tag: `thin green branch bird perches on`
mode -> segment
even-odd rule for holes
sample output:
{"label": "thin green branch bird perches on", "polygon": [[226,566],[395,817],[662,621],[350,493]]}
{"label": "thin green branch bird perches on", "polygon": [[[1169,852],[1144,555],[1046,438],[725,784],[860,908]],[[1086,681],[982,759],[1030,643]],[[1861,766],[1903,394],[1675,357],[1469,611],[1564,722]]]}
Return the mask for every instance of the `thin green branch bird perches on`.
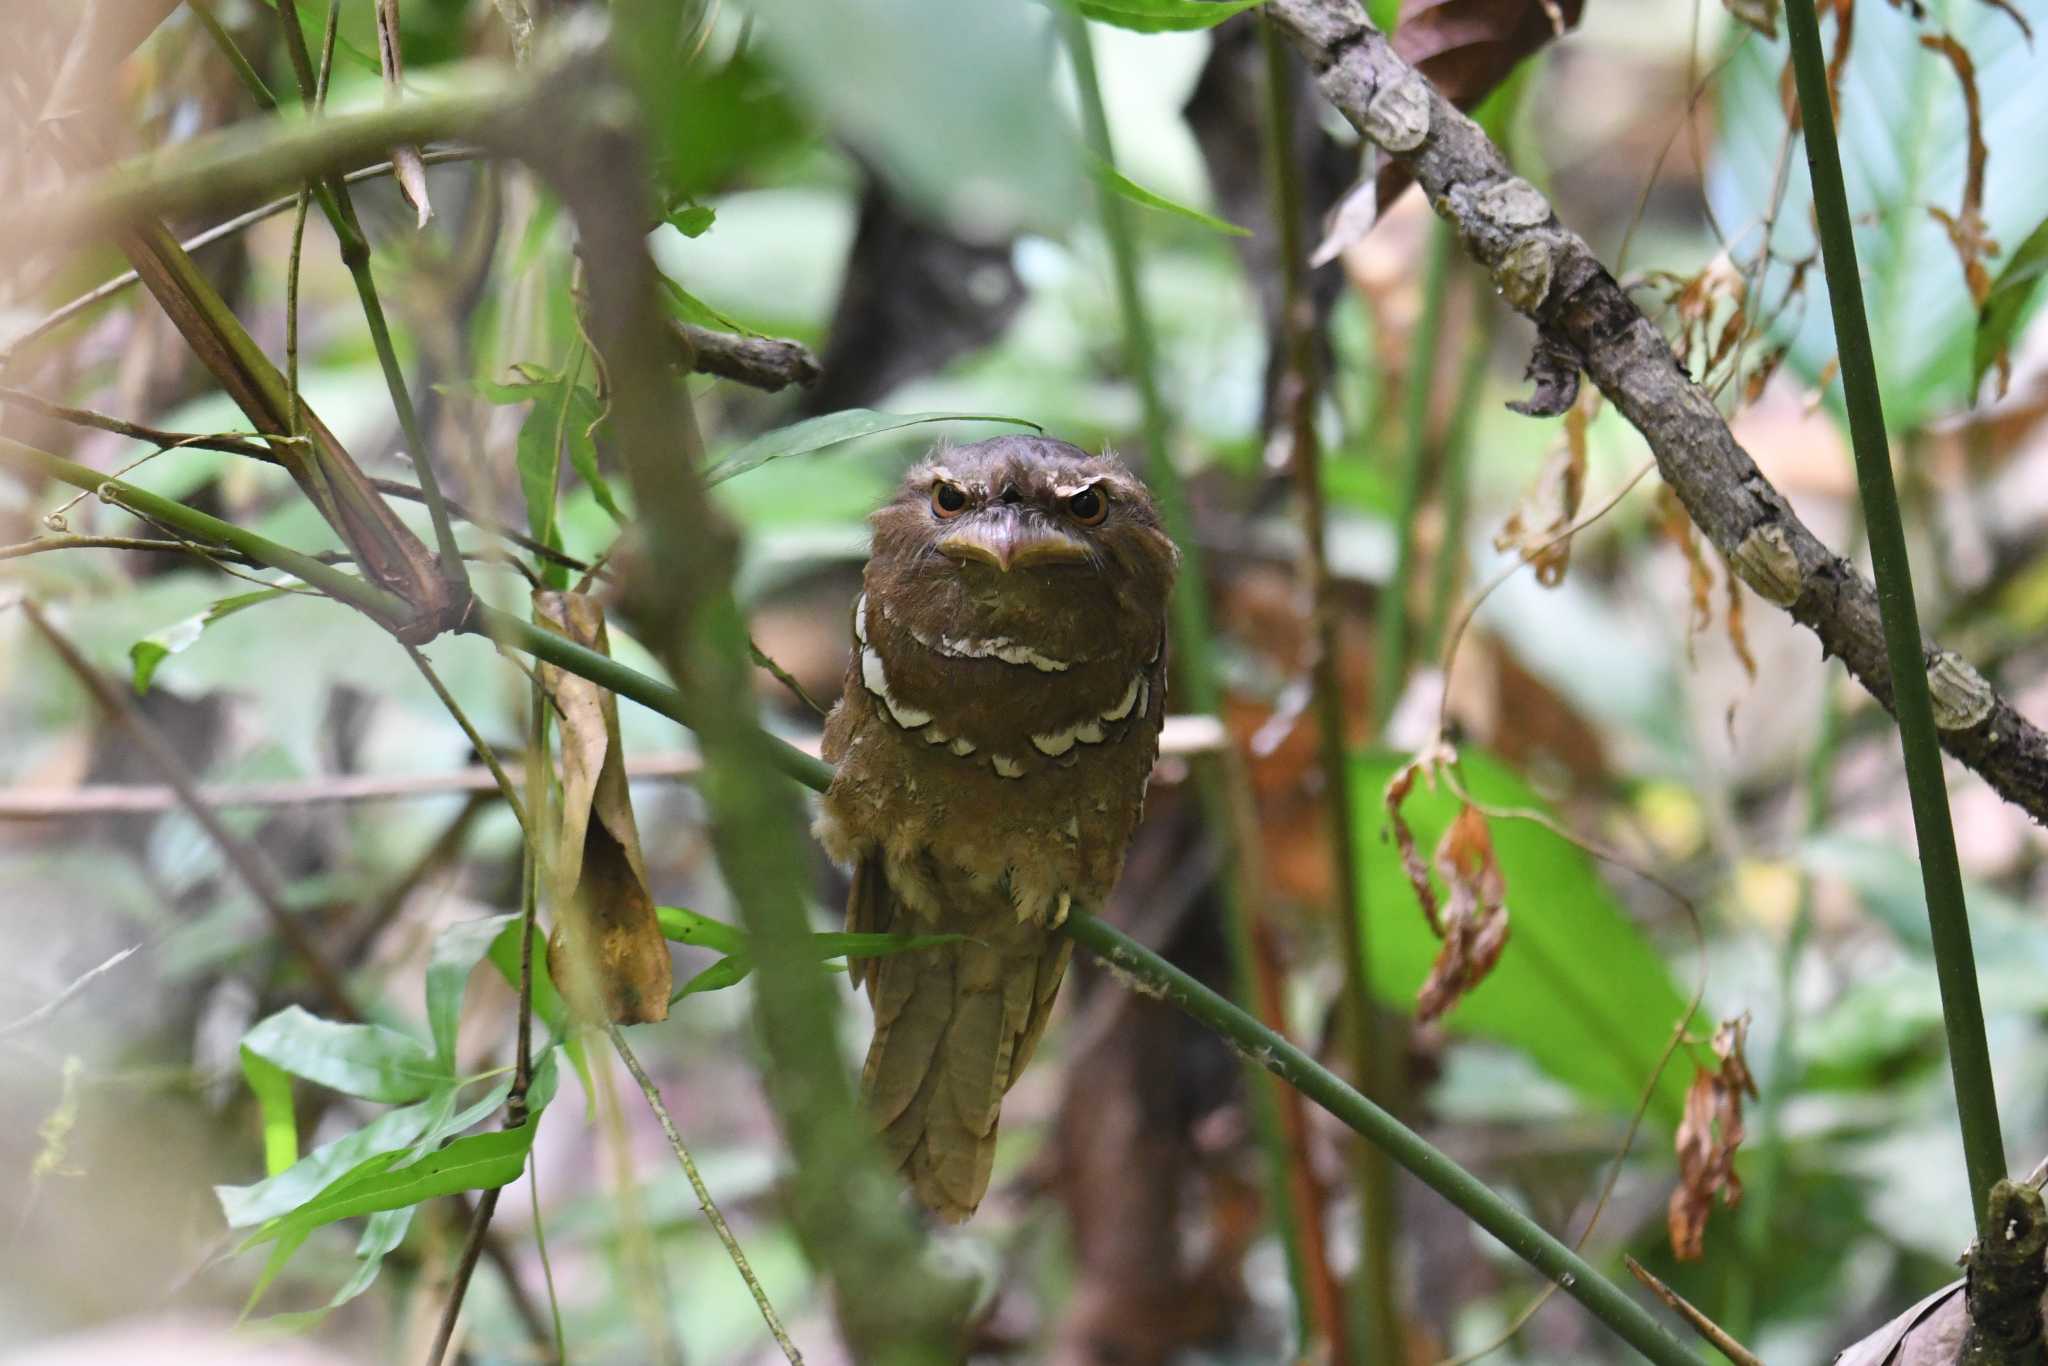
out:
{"label": "thin green branch bird perches on", "polygon": [[1099,908],[1115,883],[1140,813],[1165,711],[1166,608],[1179,557],[1143,484],[1116,459],[1048,438],[1007,436],[969,446],[939,449],[909,471],[897,496],[872,516],[873,543],[853,621],[854,649],[843,696],[825,724],[824,757],[838,765],[816,831],[828,852],[854,868],[847,915],[849,931],[959,935],[956,941],[855,964],[874,1004],[875,1032],[864,1070],[864,1094],[886,1150],[926,1207],[948,1222],[968,1218],[988,1187],[1001,1102],[1039,1040],[1073,946],[1055,931],[1073,907]]}

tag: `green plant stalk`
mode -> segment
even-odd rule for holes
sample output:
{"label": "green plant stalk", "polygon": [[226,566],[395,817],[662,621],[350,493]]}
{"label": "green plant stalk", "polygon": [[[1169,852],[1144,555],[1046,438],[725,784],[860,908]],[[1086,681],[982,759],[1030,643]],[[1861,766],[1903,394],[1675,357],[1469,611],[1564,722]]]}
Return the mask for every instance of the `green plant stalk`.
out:
{"label": "green plant stalk", "polygon": [[1434,661],[1440,656],[1457,586],[1458,569],[1463,557],[1468,508],[1472,431],[1492,345],[1497,312],[1476,294],[1471,337],[1442,450],[1438,499],[1443,510],[1443,534],[1433,569],[1429,615],[1423,644],[1424,658]]}
{"label": "green plant stalk", "polygon": [[[1191,712],[1217,716],[1221,700],[1206,592],[1206,577],[1189,497],[1171,460],[1168,419],[1157,381],[1155,337],[1140,285],[1136,239],[1126,203],[1104,178],[1096,184],[1098,207],[1109,252],[1129,368],[1140,396],[1149,483],[1159,502],[1166,529],[1181,550],[1182,564],[1170,607],[1177,678]],[[1267,1168],[1269,1205],[1287,1261],[1300,1343],[1311,1342],[1309,1274],[1299,1221],[1320,1216],[1318,1210],[1295,1211],[1290,1156],[1283,1136],[1272,1081],[1251,1068],[1245,1085],[1253,1131]],[[1197,778],[1206,824],[1223,846],[1226,865],[1218,884],[1234,989],[1242,999],[1255,1000],[1255,952],[1247,916],[1253,912],[1237,888],[1244,851],[1236,847],[1228,782],[1235,766],[1199,765]],[[1117,162],[1086,20],[1068,0],[1055,0],[1078,90],[1085,140],[1100,165],[1114,171]]]}
{"label": "green plant stalk", "polygon": [[[1327,513],[1315,412],[1320,380],[1300,221],[1303,201],[1295,159],[1288,56],[1277,27],[1262,16],[1260,30],[1265,66],[1265,152],[1283,287],[1282,327],[1287,357],[1281,392],[1290,439],[1292,471],[1305,546],[1312,634],[1312,693],[1336,913],[1345,952],[1343,1002],[1348,1051],[1363,1092],[1386,1101],[1393,1096],[1397,1071],[1373,1001],[1368,909],[1360,874],[1346,740],[1346,721],[1337,628],[1338,607],[1327,557]],[[1359,1197],[1361,1253],[1357,1276],[1368,1360],[1398,1362],[1407,1356],[1394,1273],[1399,1217],[1391,1166],[1380,1148],[1361,1143],[1351,1157]],[[1440,296],[1441,277],[1431,283]]]}
{"label": "green plant stalk", "polygon": [[1408,600],[1415,548],[1414,523],[1419,512],[1427,474],[1430,407],[1435,387],[1438,347],[1448,290],[1451,231],[1446,223],[1433,219],[1429,226],[1422,309],[1409,347],[1410,365],[1405,394],[1404,435],[1398,500],[1394,519],[1395,561],[1380,605],[1375,664],[1374,712],[1375,732],[1383,732],[1401,693],[1411,660]]}
{"label": "green plant stalk", "polygon": [[1973,1226],[1984,1215],[1992,1185],[2007,1174],[1968,922],[1932,707],[1906,543],[1895,488],[1813,0],[1787,0],[1785,10],[1846,405],[1886,645],[1894,712],[1901,736],[1971,1195]]}
{"label": "green plant stalk", "polygon": [[[336,238],[341,259],[351,275],[389,394],[419,477],[421,492],[436,536],[438,561],[444,577],[463,593],[468,587],[466,568],[456,544],[450,512],[441,491],[375,282],[369,248],[343,175],[331,173],[312,182],[314,194]],[[193,5],[217,45],[260,108],[274,111],[278,107],[274,94],[203,2]],[[305,105],[312,109],[323,104],[321,84],[295,16],[280,11],[280,25]]]}
{"label": "green plant stalk", "polygon": [[[1623,1308],[1595,1314],[1617,1327],[1644,1312],[1557,1241],[1445,1156],[1259,1021],[1103,922],[1078,911],[1066,923],[1065,932],[1138,983],[1140,988],[1163,997],[1247,1051],[1251,1059],[1397,1159],[1526,1260],[1583,1301],[1619,1299]],[[48,475],[89,490],[113,483],[125,503],[181,532],[221,540],[258,561],[301,573],[309,581],[374,614],[386,593],[270,541],[166,499],[106,479],[83,466],[0,437],[0,462],[32,475]],[[687,714],[674,688],[495,609],[485,609],[480,634],[500,634],[501,639],[688,726]],[[790,749],[802,762],[770,758],[769,763],[810,789],[823,792],[832,779],[829,765]],[[1666,1336],[1666,1347],[1642,1348],[1654,1362],[1698,1364]],[[1656,1341],[1662,1330],[1652,1320],[1622,1333],[1631,1342]],[[1574,1285],[1562,1285],[1565,1272],[1573,1275]]]}
{"label": "green plant stalk", "polygon": [[1157,993],[1237,1046],[1251,1060],[1297,1090],[1394,1159],[1571,1296],[1657,1366],[1700,1366],[1698,1359],[1640,1305],[1576,1253],[1432,1145],[1286,1040],[1222,997],[1105,922],[1077,911],[1067,921],[1063,932],[1115,968],[1134,978],[1147,993]]}

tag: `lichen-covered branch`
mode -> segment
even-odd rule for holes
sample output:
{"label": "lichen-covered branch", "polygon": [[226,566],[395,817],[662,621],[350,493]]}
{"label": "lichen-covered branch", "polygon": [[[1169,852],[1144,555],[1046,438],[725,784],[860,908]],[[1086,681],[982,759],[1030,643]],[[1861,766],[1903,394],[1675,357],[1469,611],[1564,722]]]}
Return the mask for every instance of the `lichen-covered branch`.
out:
{"label": "lichen-covered branch", "polygon": [[799,342],[775,338],[730,334],[672,320],[669,325],[679,364],[688,371],[718,376],[772,393],[790,385],[808,386],[815,383],[824,373],[811,350]]}
{"label": "lichen-covered branch", "polygon": [[[1544,195],[1517,175],[1481,128],[1451,105],[1369,24],[1358,0],[1270,0],[1266,11],[1288,31],[1315,69],[1323,92],[1360,131],[1410,170],[1471,255],[1491,273],[1509,303],[1538,323],[1545,355],[1569,354],[1648,443],[1662,474],[1696,523],[1753,590],[1812,632],[1888,710],[1892,692],[1876,591],[1852,566],[1813,535],[1740,446],[1707,391],[1691,379],[1658,328],[1643,314],[1579,236],[1560,223]],[[1942,746],[2015,805],[2048,824],[2048,735],[2022,717],[1965,661],[1928,643],[1925,655]]]}

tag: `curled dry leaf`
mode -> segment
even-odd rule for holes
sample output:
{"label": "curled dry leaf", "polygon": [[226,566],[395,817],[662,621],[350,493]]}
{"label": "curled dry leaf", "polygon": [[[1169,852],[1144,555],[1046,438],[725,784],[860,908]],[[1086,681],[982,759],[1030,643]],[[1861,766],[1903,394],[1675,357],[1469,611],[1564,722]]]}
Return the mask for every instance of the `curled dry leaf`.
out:
{"label": "curled dry leaf", "polygon": [[[561,810],[551,870],[556,923],[548,945],[550,975],[583,1014],[626,1024],[665,1020],[673,981],[671,962],[648,883],[624,765],[615,695],[595,684],[546,663],[539,665],[540,681],[555,709],[561,734]],[[587,594],[543,590],[533,596],[536,624],[607,656],[610,648],[601,606]]]}
{"label": "curled dry leaf", "polygon": [[1966,49],[1949,34],[1922,35],[1921,46],[1945,56],[1955,71],[1964,99],[1967,128],[1967,160],[1962,202],[1954,215],[1936,206],[1929,206],[1929,213],[1942,225],[1958,255],[1974,304],[1981,309],[1991,291],[1991,277],[1985,262],[1999,256],[2000,245],[1990,237],[1982,213],[1985,173],[1988,151],[1982,132],[1981,103],[1972,61]]}
{"label": "curled dry leaf", "polygon": [[1735,20],[1773,40],[1777,38],[1777,27],[1779,0],[1724,0],[1724,7]]}
{"label": "curled dry leaf", "polygon": [[1746,1015],[1721,1023],[1711,1044],[1720,1065],[1716,1069],[1700,1069],[1688,1091],[1675,1142],[1681,1177],[1668,1202],[1668,1229],[1674,1255],[1680,1260],[1694,1260],[1703,1255],[1705,1226],[1716,1195],[1731,1209],[1740,1201],[1742,1186],[1734,1170],[1734,1156],[1745,1135],[1742,1113],[1744,1099],[1756,1097],[1756,1087],[1744,1053],[1749,1022]]}
{"label": "curled dry leaf", "polygon": [[[403,73],[398,0],[377,0],[376,9],[379,60],[388,98],[395,100],[399,96]],[[404,145],[391,150],[394,173],[401,192],[416,212],[418,228],[424,229],[433,212],[426,185],[425,168],[418,146]]]}
{"label": "curled dry leaf", "polygon": [[1845,1349],[1834,1358],[1833,1366],[1950,1366],[1957,1361],[1968,1324],[1964,1280],[1959,1279],[1923,1298],[1872,1334]]}
{"label": "curled dry leaf", "polygon": [[1578,512],[1583,493],[1587,463],[1586,426],[1594,393],[1590,391],[1565,414],[1563,441],[1493,539],[1496,550],[1516,549],[1524,561],[1534,565],[1538,582],[1548,588],[1561,583],[1569,563],[1572,538],[1565,534]]}
{"label": "curled dry leaf", "polygon": [[1434,860],[1437,871],[1445,880],[1449,894],[1441,916],[1442,947],[1417,997],[1417,1019],[1424,1024],[1441,1017],[1490,973],[1503,952],[1509,933],[1509,917],[1505,901],[1506,885],[1493,848],[1486,819],[1475,807],[1465,805],[1439,842]]}
{"label": "curled dry leaf", "polygon": [[[1815,0],[1816,18],[1823,21],[1831,11],[1838,21],[1826,70],[1831,109],[1839,123],[1841,105],[1840,90],[1841,77],[1853,45],[1855,0]],[[1800,115],[1792,67],[1788,56],[1780,81],[1781,103],[1790,126],[1796,131],[1800,125]]]}
{"label": "curled dry leaf", "polygon": [[1456,750],[1440,739],[1419,753],[1392,776],[1383,795],[1391,832],[1402,860],[1402,866],[1433,933],[1442,939],[1444,931],[1438,915],[1438,906],[1428,867],[1421,856],[1412,831],[1402,813],[1402,808],[1418,777],[1427,780],[1433,789],[1436,774],[1442,766],[1456,762]]}

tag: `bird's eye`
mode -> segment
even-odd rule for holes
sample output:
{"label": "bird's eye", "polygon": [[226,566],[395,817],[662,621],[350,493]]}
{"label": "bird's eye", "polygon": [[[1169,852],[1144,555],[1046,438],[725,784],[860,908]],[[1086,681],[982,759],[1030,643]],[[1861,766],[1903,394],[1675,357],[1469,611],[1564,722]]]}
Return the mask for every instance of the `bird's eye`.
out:
{"label": "bird's eye", "polygon": [[1076,493],[1068,498],[1066,505],[1068,513],[1080,523],[1091,526],[1102,524],[1109,508],[1107,500],[1091,486]]}
{"label": "bird's eye", "polygon": [[967,506],[968,498],[964,491],[954,484],[942,481],[934,484],[931,497],[932,507],[940,518],[951,518],[958,515]]}

